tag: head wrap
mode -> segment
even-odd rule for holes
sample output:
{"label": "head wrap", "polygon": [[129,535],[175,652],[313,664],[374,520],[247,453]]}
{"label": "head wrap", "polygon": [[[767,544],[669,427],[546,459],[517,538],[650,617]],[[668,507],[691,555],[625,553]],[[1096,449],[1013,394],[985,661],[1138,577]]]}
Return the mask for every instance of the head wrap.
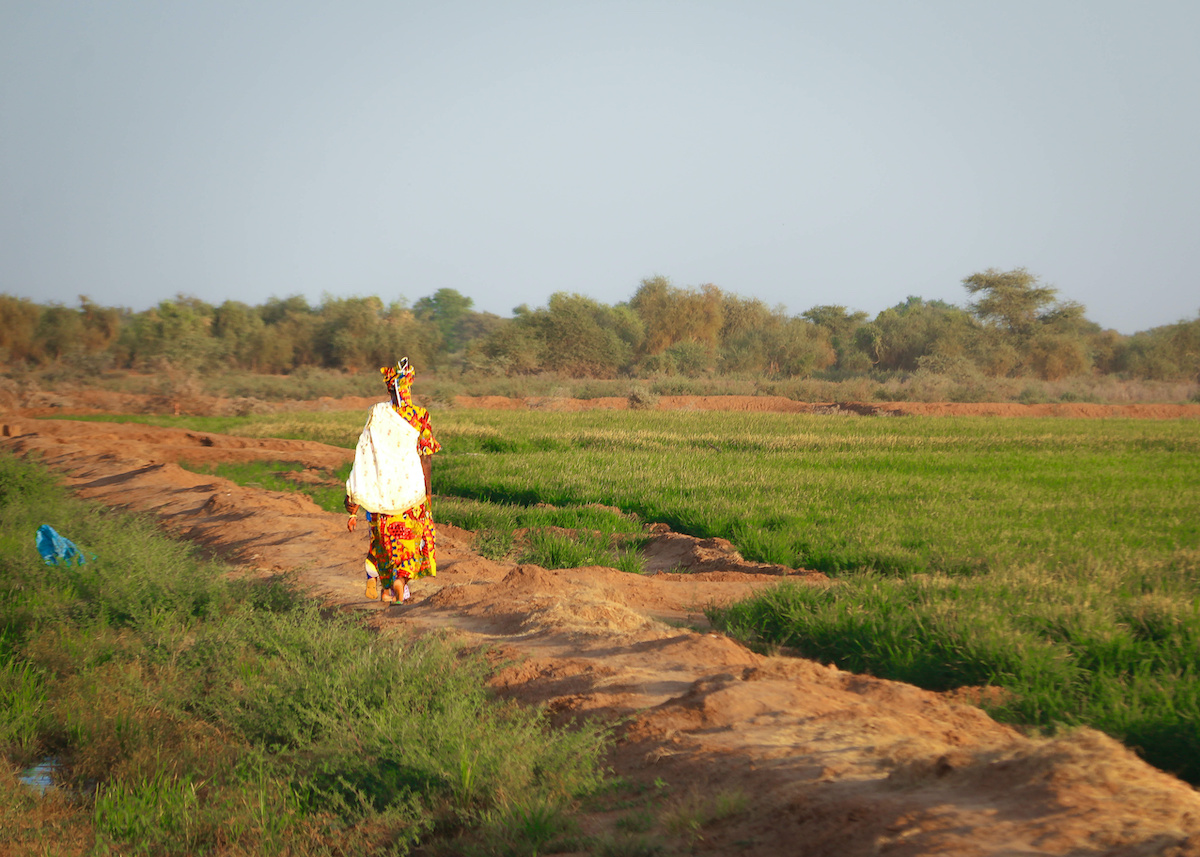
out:
{"label": "head wrap", "polygon": [[407,357],[400,360],[395,366],[380,367],[380,371],[384,378],[385,384],[389,390],[394,390],[399,398],[405,399],[411,395],[411,387],[416,372],[410,365]]}

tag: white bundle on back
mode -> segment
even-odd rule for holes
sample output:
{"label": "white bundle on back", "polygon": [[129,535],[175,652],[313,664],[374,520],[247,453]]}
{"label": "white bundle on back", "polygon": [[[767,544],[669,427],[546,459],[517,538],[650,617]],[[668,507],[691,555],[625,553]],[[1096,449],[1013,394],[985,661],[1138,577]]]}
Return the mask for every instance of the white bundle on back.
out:
{"label": "white bundle on back", "polygon": [[389,403],[379,403],[373,407],[357,445],[354,465],[346,484],[346,492],[351,501],[371,511],[391,515],[397,515],[423,502],[426,497],[424,476],[417,447],[418,431],[396,412]]}

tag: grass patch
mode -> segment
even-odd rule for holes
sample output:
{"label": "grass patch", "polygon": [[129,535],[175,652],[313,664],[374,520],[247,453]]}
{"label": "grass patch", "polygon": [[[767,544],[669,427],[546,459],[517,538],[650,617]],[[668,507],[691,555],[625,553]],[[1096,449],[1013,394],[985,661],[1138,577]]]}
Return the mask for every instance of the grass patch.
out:
{"label": "grass patch", "polygon": [[683,839],[691,846],[704,838],[704,829],[714,823],[745,812],[749,804],[749,798],[739,790],[723,789],[711,794],[695,790],[691,790],[671,800],[660,812],[660,821],[668,832]]}
{"label": "grass patch", "polygon": [[[37,466],[0,454],[0,750],[5,756],[0,784],[0,850],[40,849],[48,853],[263,854],[405,853],[416,844],[487,836],[491,819],[511,816],[531,807],[552,806],[569,819],[575,800],[601,783],[598,761],[607,739],[597,728],[552,732],[537,713],[491,699],[486,691],[487,663],[438,639],[376,634],[354,617],[331,616],[280,582],[264,585],[229,580],[225,567],[201,560],[189,547],[161,537],[151,523],[72,500]],[[34,531],[47,522],[97,558],[83,567],[45,567],[34,547]],[[60,760],[59,788],[40,801],[11,773],[50,755]]]}
{"label": "grass patch", "polygon": [[1200,623],[1200,551],[1175,563],[1127,569],[1098,564],[1070,575],[1033,565],[971,578],[931,576],[902,580],[859,574],[824,588],[782,585],[745,602],[706,612],[714,626],[760,649],[781,646],[844,669],[909,682],[928,689],[945,690],[966,686],[995,686],[1006,690],[988,709],[1000,721],[1054,730],[1061,726],[1087,725],[1105,731],[1139,752],[1150,763],[1195,784],[1200,781]]}
{"label": "grass patch", "polygon": [[598,565],[641,574],[645,563],[637,549],[643,541],[641,521],[635,516],[626,515],[617,510],[592,506],[551,507],[547,505],[526,506],[453,497],[438,496],[435,501],[436,519],[476,532],[473,549],[486,558],[536,564],[551,569]]}
{"label": "grass patch", "polygon": [[317,506],[327,511],[341,514],[344,510],[345,483],[353,464],[347,463],[335,470],[307,469],[302,463],[282,461],[251,461],[243,462],[195,465],[180,461],[180,466],[193,472],[221,477],[240,485],[276,491],[298,491],[310,497]]}

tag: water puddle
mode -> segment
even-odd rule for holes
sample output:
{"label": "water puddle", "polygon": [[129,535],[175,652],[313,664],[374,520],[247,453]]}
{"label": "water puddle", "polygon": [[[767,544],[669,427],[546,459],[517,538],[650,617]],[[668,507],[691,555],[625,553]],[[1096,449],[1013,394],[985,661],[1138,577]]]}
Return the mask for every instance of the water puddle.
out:
{"label": "water puddle", "polygon": [[22,772],[19,777],[20,781],[27,786],[33,789],[42,795],[56,787],[53,782],[53,777],[60,767],[58,760],[54,758],[47,758]]}

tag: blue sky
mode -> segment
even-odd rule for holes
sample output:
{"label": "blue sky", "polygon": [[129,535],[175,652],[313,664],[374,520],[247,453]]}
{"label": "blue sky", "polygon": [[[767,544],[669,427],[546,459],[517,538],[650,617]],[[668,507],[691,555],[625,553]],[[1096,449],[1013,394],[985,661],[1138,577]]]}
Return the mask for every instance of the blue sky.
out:
{"label": "blue sky", "polygon": [[1200,4],[1193,2],[903,2],[523,2],[46,2],[0,2],[0,292],[74,305],[77,295],[139,310],[182,291],[210,301],[376,294],[390,301],[455,287],[483,310],[507,316],[517,304],[543,305],[554,291],[578,292],[610,304],[628,300],[643,278],[661,273],[682,287],[708,284],[796,312],[833,302],[873,314],[911,294],[965,304],[961,278],[985,268],[1026,268],[1086,307],[1088,318],[1126,333],[1197,316],[1200,304],[1200,50]]}

